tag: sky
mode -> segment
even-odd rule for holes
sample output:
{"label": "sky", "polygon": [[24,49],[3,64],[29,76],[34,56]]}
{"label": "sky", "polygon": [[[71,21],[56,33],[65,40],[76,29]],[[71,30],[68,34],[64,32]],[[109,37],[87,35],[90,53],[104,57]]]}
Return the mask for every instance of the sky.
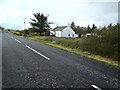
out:
{"label": "sky", "polygon": [[26,23],[25,26],[25,28],[29,28],[30,27],[29,22],[31,21],[30,18],[34,18],[33,13],[39,12],[45,14],[43,15],[48,16],[48,22],[52,22],[55,23],[50,26],[53,28],[58,25],[59,26],[66,26],[72,22],[76,23],[75,24],[75,25],[84,26],[88,26],[88,25],[92,26],[92,24],[94,24],[99,27],[101,26],[102,27],[111,23],[115,25],[118,21],[118,0],[0,0],[0,26],[11,29],[16,29],[20,30],[24,29],[24,19]]}

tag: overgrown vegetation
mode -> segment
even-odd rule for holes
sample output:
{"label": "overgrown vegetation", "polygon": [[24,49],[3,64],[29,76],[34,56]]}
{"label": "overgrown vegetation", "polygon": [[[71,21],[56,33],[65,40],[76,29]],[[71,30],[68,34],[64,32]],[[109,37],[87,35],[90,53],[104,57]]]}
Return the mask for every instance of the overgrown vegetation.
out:
{"label": "overgrown vegetation", "polygon": [[74,22],[73,21],[70,25],[71,27],[75,32],[75,33],[79,35],[79,37],[82,37],[82,35],[88,33],[92,33],[95,29],[96,31],[97,27],[94,23],[91,28],[90,28],[89,24],[87,27],[84,27],[76,26]]}
{"label": "overgrown vegetation", "polygon": [[85,38],[73,39],[62,38],[56,41],[56,43],[64,46],[69,47],[73,49],[78,49],[83,51],[87,51],[93,54],[99,55],[119,61],[120,56],[119,55],[120,53],[118,51],[118,46],[120,46],[120,36],[119,38],[118,33],[120,30],[118,29],[119,25],[118,24],[113,26],[110,24],[108,27],[104,28],[103,28],[100,30],[94,30],[93,32],[94,34],[89,37]]}

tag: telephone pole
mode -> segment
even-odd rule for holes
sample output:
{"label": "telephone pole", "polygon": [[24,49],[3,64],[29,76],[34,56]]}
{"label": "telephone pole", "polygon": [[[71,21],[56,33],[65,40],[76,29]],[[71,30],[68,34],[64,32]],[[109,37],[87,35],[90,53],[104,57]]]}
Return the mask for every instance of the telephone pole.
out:
{"label": "telephone pole", "polygon": [[26,18],[24,18],[24,31],[26,27],[25,23],[26,25]]}

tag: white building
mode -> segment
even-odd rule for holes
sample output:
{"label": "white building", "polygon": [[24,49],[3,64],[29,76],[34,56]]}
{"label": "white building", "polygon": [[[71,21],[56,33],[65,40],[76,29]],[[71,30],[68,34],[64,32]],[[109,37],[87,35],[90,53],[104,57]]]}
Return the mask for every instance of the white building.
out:
{"label": "white building", "polygon": [[86,33],[86,37],[88,37],[92,35],[91,33]]}
{"label": "white building", "polygon": [[50,35],[55,35],[55,37],[78,37],[77,33],[76,35],[73,29],[69,26],[57,26],[57,27],[50,31]]}

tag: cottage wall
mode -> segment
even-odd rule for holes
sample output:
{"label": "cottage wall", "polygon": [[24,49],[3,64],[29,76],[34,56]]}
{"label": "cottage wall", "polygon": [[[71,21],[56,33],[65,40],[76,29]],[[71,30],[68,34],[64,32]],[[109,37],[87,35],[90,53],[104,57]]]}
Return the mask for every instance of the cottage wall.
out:
{"label": "cottage wall", "polygon": [[55,32],[51,30],[50,31],[50,35],[55,35]]}
{"label": "cottage wall", "polygon": [[69,26],[67,27],[62,30],[57,30],[59,31],[55,30],[57,31],[52,31],[51,29],[50,34],[51,35],[55,35],[55,37],[78,37],[77,33],[76,35],[75,33],[71,27]]}
{"label": "cottage wall", "polygon": [[72,30],[70,26],[66,27],[62,32],[62,37],[78,37],[78,34],[77,36],[73,30]]}
{"label": "cottage wall", "polygon": [[55,31],[55,36],[58,37],[62,37],[62,35],[61,31]]}

